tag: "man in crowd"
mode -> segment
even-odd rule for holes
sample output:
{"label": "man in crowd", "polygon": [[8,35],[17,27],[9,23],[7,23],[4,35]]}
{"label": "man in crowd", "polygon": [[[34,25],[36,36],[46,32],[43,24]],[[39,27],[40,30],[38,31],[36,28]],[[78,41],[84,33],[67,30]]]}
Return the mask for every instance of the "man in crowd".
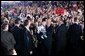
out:
{"label": "man in crowd", "polygon": [[11,30],[11,31],[14,37],[16,42],[15,47],[15,49],[17,53],[17,55],[23,55],[24,54],[23,50],[24,46],[24,39],[23,35],[22,30],[20,27],[21,22],[20,19],[16,19],[15,22],[14,28],[13,26]]}
{"label": "man in crowd", "polygon": [[68,52],[67,50],[68,55],[74,56],[73,55],[81,56],[83,52],[81,51],[83,50],[81,46],[81,41],[82,29],[80,25],[77,23],[79,23],[77,18],[76,17],[72,20],[74,21],[72,25],[70,25],[67,33],[67,48]]}
{"label": "man in crowd", "polygon": [[15,50],[14,47],[14,46],[16,43],[13,35],[11,34],[13,33],[8,32],[8,28],[9,30],[8,25],[9,27],[8,23],[3,23],[1,26],[2,31],[1,32],[1,44],[2,48],[1,52],[2,50],[2,55],[13,55]]}
{"label": "man in crowd", "polygon": [[[46,53],[46,52],[47,51],[45,48],[44,41],[45,37],[48,37],[46,35],[46,31],[45,26],[46,25],[42,24],[42,19],[38,19],[38,24],[36,26],[36,30],[37,28],[36,34],[38,42],[38,48],[37,46],[38,55],[45,55]],[[44,50],[46,50],[46,51],[44,51]]]}
{"label": "man in crowd", "polygon": [[33,44],[33,40],[32,35],[30,31],[31,19],[29,18],[30,19],[26,19],[24,22],[23,32],[24,42],[24,55],[31,55],[33,53],[33,49],[34,45]]}
{"label": "man in crowd", "polygon": [[48,17],[47,21],[46,22],[46,34],[47,38],[44,39],[44,43],[47,49],[47,55],[51,55],[52,53],[51,54],[52,50],[52,39],[53,31],[53,27],[51,21],[52,23],[52,19]]}
{"label": "man in crowd", "polygon": [[61,17],[58,17],[57,20],[57,24],[58,22],[56,29],[56,55],[60,56],[65,55],[65,51],[66,43],[66,36],[67,28],[63,21]]}

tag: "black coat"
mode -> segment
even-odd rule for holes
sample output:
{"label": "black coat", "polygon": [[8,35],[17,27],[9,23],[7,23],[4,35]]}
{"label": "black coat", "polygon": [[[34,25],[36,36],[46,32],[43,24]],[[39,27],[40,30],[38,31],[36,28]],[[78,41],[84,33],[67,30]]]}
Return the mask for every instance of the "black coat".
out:
{"label": "black coat", "polygon": [[46,32],[47,38],[44,39],[44,45],[46,46],[48,53],[48,55],[51,55],[52,47],[52,38],[53,30],[53,26],[51,24],[48,28],[46,25]]}
{"label": "black coat", "polygon": [[19,49],[18,50],[25,48],[23,47],[24,45],[24,39],[22,29],[18,28],[20,27],[15,26],[11,29],[11,33],[12,32],[16,42],[15,49]]}
{"label": "black coat", "polygon": [[[44,39],[41,38],[41,36],[44,34],[41,32],[40,33],[37,33],[37,30],[36,30],[36,37],[37,37],[38,43],[37,43],[37,55],[40,55],[41,56],[42,55],[48,54],[46,53],[47,50],[46,49],[44,44]],[[37,28],[36,28],[37,29]]]}
{"label": "black coat", "polygon": [[70,26],[68,30],[67,35],[69,43],[71,43],[75,45],[78,45],[79,44],[81,40],[80,37],[82,34],[82,29],[80,25],[74,24]]}
{"label": "black coat", "polygon": [[[15,49],[14,48],[15,43],[16,43],[14,38],[12,34],[10,32],[6,31],[2,31],[1,34],[1,42],[2,48],[3,50],[1,51],[5,51],[4,55],[8,55],[12,54],[9,50]],[[6,51],[7,51],[7,52],[6,53]]]}
{"label": "black coat", "polygon": [[29,51],[31,51],[32,50],[34,46],[33,43],[33,39],[31,34],[24,26],[23,29],[24,42],[25,46],[24,44],[25,55],[29,55]]}
{"label": "black coat", "polygon": [[82,49],[81,44],[81,40],[82,30],[81,26],[77,24],[74,24],[70,26],[67,33],[67,47],[68,51],[66,52],[69,52],[70,50],[71,55],[79,55],[80,56],[82,51],[81,52]]}
{"label": "black coat", "polygon": [[62,56],[65,50],[66,42],[66,38],[67,28],[65,24],[61,24],[61,25],[56,27],[56,54],[58,55],[59,54],[60,55],[61,54]]}

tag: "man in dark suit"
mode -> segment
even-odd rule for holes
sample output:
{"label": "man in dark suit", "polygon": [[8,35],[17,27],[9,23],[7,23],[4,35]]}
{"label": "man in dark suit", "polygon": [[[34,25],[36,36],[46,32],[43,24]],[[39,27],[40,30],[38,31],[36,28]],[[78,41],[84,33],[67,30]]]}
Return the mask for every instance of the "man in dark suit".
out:
{"label": "man in dark suit", "polygon": [[[44,24],[46,22],[44,20],[37,28],[37,35],[38,43],[38,47],[37,50],[38,48],[38,53],[42,53],[39,55],[51,55],[52,42],[52,33],[53,31],[52,30],[51,19],[48,18],[47,23],[47,25]],[[43,24],[42,24],[42,23],[43,23]]]}
{"label": "man in dark suit", "polygon": [[42,22],[38,22],[38,25],[36,27],[37,31],[36,32],[37,39],[38,41],[37,50],[38,54],[36,55],[45,55],[46,51],[45,47],[43,41],[44,43],[43,39],[44,41],[44,34],[47,35],[45,34],[46,32],[45,28],[42,24]]}
{"label": "man in dark suit", "polygon": [[67,33],[67,39],[68,37],[67,41],[67,45],[68,47],[67,48],[68,52],[67,50],[69,56],[69,54],[72,56],[76,55],[77,56],[82,56],[82,51],[83,49],[81,47],[81,41],[82,29],[80,25],[78,24],[78,20],[75,16],[73,24],[71,25],[70,26]]}
{"label": "man in dark suit", "polygon": [[66,36],[67,28],[63,21],[61,17],[60,17],[58,18],[57,19],[57,24],[58,22],[56,29],[56,55],[61,56],[65,54],[66,41]]}
{"label": "man in dark suit", "polygon": [[47,55],[51,55],[52,53],[51,54],[52,50],[52,40],[53,28],[51,23],[51,19],[49,17],[47,20],[46,30],[46,34],[47,38],[44,39],[44,43],[46,47],[47,51]]}
{"label": "man in dark suit", "polygon": [[[8,31],[8,24],[7,23],[3,23],[1,26],[2,31],[1,32],[1,48],[2,46],[1,52],[4,54],[1,55],[13,55],[14,52],[13,51],[14,49],[15,51],[14,46],[16,43],[13,35],[9,32]],[[4,52],[5,53],[3,53],[3,52]]]}
{"label": "man in dark suit", "polygon": [[24,55],[31,55],[33,51],[32,52],[33,46],[33,39],[29,28],[31,23],[31,19],[30,18],[24,21],[23,33],[24,35],[23,34],[24,38],[24,44],[25,42],[24,48],[24,52],[25,50]]}
{"label": "man in dark suit", "polygon": [[24,51],[23,53],[24,43],[24,39],[23,35],[22,30],[20,27],[20,19],[16,19],[15,21],[15,25],[16,26],[12,27],[11,32],[12,32],[16,42],[15,48],[17,53],[17,55],[23,55]]}

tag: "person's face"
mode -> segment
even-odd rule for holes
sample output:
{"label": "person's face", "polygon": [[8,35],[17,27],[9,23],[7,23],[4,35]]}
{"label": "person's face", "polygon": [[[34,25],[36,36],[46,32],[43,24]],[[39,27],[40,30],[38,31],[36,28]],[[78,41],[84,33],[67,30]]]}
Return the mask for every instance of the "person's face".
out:
{"label": "person's face", "polygon": [[7,24],[5,30],[8,31],[9,27]]}
{"label": "person's face", "polygon": [[19,21],[19,24],[21,24],[21,21]]}
{"label": "person's face", "polygon": [[59,22],[60,20],[59,16],[57,19],[56,17],[56,21]]}
{"label": "person's face", "polygon": [[31,24],[31,21],[29,20],[28,26],[32,25]]}
{"label": "person's face", "polygon": [[35,25],[38,26],[38,22],[36,22]]}
{"label": "person's face", "polygon": [[51,24],[51,19],[48,19],[47,22],[47,24]]}
{"label": "person's face", "polygon": [[41,25],[44,25],[45,27],[46,23],[45,21],[41,23],[43,24]]}

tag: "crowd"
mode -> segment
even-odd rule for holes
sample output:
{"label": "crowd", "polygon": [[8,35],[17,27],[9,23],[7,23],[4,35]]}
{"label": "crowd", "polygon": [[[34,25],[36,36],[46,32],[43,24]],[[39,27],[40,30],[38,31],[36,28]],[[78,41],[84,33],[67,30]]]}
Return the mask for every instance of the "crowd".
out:
{"label": "crowd", "polygon": [[1,48],[2,52],[0,53],[3,55],[34,55],[38,56],[43,55],[55,55],[60,56],[65,55],[70,56],[68,55],[75,56],[73,55],[82,56],[84,53],[84,35],[84,4],[83,6],[84,2],[82,1],[34,1],[30,2],[26,1],[23,1],[19,3],[15,3],[14,5],[5,5],[3,4],[1,8]]}

